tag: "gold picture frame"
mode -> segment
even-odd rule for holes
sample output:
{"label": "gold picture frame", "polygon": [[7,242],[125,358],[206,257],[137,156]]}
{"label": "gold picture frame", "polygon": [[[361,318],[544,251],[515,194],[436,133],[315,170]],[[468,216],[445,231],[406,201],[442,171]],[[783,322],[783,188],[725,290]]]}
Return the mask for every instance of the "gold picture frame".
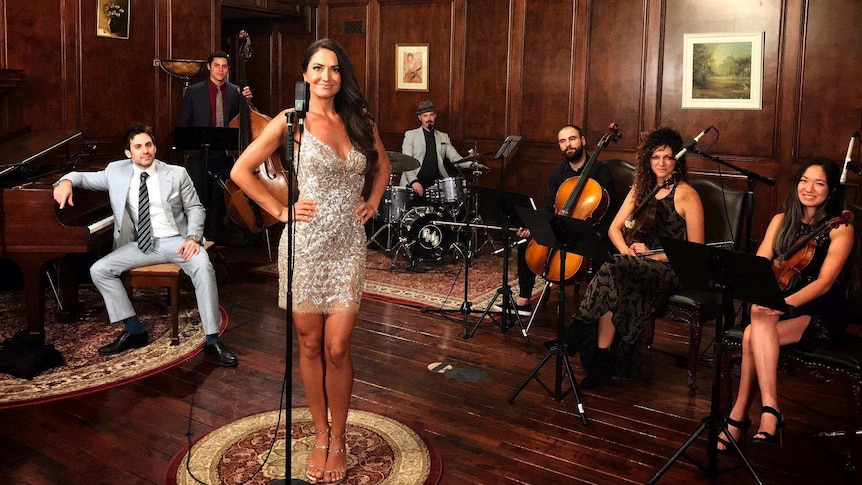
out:
{"label": "gold picture frame", "polygon": [[96,33],[97,37],[111,38],[124,40],[129,38],[131,11],[131,0],[97,0],[96,17]]}
{"label": "gold picture frame", "polygon": [[762,109],[763,55],[764,32],[755,33],[710,33],[684,34],[683,71],[683,90],[682,109],[726,109],[757,110]]}
{"label": "gold picture frame", "polygon": [[429,64],[429,44],[396,44],[395,58],[396,91],[405,91],[428,92]]}

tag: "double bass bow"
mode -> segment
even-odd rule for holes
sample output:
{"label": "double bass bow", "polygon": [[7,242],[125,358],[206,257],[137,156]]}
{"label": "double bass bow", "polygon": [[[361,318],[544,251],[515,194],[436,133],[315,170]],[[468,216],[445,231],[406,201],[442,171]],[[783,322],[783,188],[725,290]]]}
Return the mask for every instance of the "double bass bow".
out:
{"label": "double bass bow", "polygon": [[[579,176],[571,177],[562,183],[557,192],[554,205],[556,214],[595,223],[601,219],[609,205],[609,196],[606,190],[590,176],[599,154],[606,144],[621,138],[617,123],[611,123],[607,131],[601,138],[595,150],[585,164]],[[560,252],[539,244],[532,239],[526,250],[525,255],[528,267],[536,274],[542,276],[548,281],[557,283],[567,281],[584,272],[589,265],[588,258],[575,254],[567,254],[565,267],[562,267]]]}
{"label": "double bass bow", "polygon": [[816,248],[815,237],[829,230],[852,223],[855,215],[849,210],[843,210],[840,215],[831,219],[825,219],[808,234],[798,240],[785,252],[774,258],[772,263],[775,276],[780,288],[784,290],[796,276],[806,268],[813,258]]}
{"label": "double bass bow", "polygon": [[[248,229],[255,234],[260,232],[261,227],[268,227],[280,221],[267,212],[259,210],[248,197],[231,179],[225,183],[225,203],[228,209],[228,213],[234,222]],[[279,150],[276,150],[270,157],[263,161],[255,172],[258,180],[268,192],[284,205],[288,205],[288,184],[286,174],[280,160]],[[230,121],[230,127],[239,127],[239,153],[245,150],[252,141],[259,136],[271,118],[259,112],[250,100],[246,99],[240,106],[239,115]],[[240,45],[239,52],[239,61],[237,65],[237,79],[240,86],[247,86],[246,63],[252,56],[250,35],[242,29],[239,34]]]}

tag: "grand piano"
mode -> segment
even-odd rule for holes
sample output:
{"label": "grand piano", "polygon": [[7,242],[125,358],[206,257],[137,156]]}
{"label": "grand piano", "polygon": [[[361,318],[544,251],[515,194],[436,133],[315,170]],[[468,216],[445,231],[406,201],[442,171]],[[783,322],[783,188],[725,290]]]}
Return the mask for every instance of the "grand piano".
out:
{"label": "grand piano", "polygon": [[53,199],[53,183],[61,176],[74,168],[69,146],[82,136],[79,130],[56,130],[32,131],[26,129],[0,140],[0,258],[8,258],[22,268],[25,294],[27,329],[32,341],[45,342],[46,263],[54,260],[58,262],[61,314],[71,319],[78,304],[77,266],[80,255],[96,250],[111,241],[113,221],[107,194],[101,192],[79,191],[75,193],[74,206],[60,210]]}

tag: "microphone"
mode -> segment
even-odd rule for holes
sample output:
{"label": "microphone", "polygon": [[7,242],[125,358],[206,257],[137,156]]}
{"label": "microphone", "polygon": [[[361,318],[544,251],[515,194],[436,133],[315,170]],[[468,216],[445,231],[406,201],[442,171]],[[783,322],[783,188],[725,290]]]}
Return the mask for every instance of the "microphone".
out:
{"label": "microphone", "polygon": [[694,148],[703,136],[711,130],[714,126],[710,126],[703,131],[692,140],[676,154],[674,158],[678,160],[684,156],[688,151]]}
{"label": "microphone", "polygon": [[294,152],[293,148],[294,142],[294,123],[295,113],[289,111],[285,113],[287,125],[287,130],[285,136],[285,161],[288,167],[288,170],[292,169],[294,158]]}
{"label": "microphone", "polygon": [[844,164],[842,172],[840,178],[839,183],[843,186],[846,182],[847,172],[851,162],[852,153],[855,141],[859,137],[859,133],[855,132],[851,137],[846,155]]}
{"label": "microphone", "polygon": [[301,133],[304,128],[304,120],[308,111],[310,97],[309,84],[303,81],[298,81],[295,85],[295,110],[294,112],[298,120],[299,129]]}

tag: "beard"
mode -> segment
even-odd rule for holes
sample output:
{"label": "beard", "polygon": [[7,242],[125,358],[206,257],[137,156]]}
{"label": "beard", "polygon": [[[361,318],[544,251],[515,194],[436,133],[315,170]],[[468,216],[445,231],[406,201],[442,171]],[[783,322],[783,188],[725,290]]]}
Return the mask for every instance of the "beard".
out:
{"label": "beard", "polygon": [[433,121],[429,121],[425,123],[425,126],[428,131],[432,131],[434,128],[434,123]]}
{"label": "beard", "polygon": [[582,157],[584,153],[584,147],[582,146],[574,152],[570,153],[564,151],[564,157],[567,162],[572,163],[577,163]]}

